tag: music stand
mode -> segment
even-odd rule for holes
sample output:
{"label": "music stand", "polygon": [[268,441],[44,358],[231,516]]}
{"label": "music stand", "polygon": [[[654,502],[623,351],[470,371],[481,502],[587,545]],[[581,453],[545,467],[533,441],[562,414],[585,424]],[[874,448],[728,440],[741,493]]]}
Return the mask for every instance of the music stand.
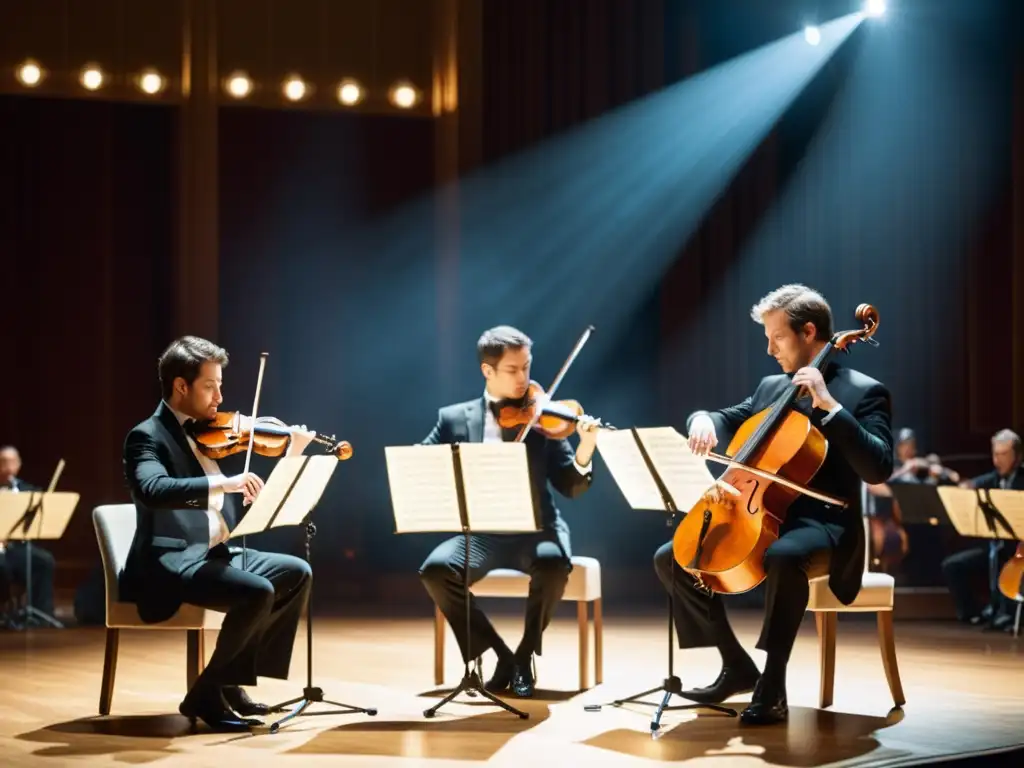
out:
{"label": "music stand", "polygon": [[426,445],[385,447],[385,454],[397,533],[460,532],[464,538],[463,588],[466,617],[466,647],[464,655],[464,675],[458,686],[434,706],[424,711],[424,717],[432,718],[440,708],[463,692],[478,694],[507,711],[527,720],[529,714],[512,706],[486,690],[478,672],[469,666],[472,658],[470,613],[471,599],[469,578],[470,562],[470,542],[472,533],[532,533],[539,529],[532,494],[525,444],[516,442]]}
{"label": "music stand", "polygon": [[[685,438],[671,427],[604,431],[599,434],[598,447],[613,478],[632,508],[667,511],[666,526],[674,528],[681,504],[687,511],[716,483],[703,459],[692,453]],[[737,714],[733,709],[715,704],[667,705],[674,694],[684,699],[681,680],[674,672],[674,590],[669,588],[667,621],[668,629],[668,674],[660,686],[611,702],[610,706],[620,706],[626,703],[636,703],[657,707],[650,726],[652,732],[660,729],[660,722],[663,712],[696,709],[709,709],[735,718]],[[663,692],[660,704],[639,700],[655,692]],[[603,705],[585,705],[585,711],[600,711]],[[678,565],[673,555],[672,562],[673,585]]]}
{"label": "music stand", "polygon": [[35,607],[32,602],[32,547],[35,540],[55,540],[62,537],[81,496],[73,492],[22,491],[17,493],[0,493],[0,540],[25,542],[26,551],[26,607],[17,613],[17,617],[23,619],[25,626],[36,625],[48,625],[55,628],[64,628],[63,624],[53,616]]}
{"label": "music stand", "polygon": [[[316,532],[315,524],[307,518],[319,500],[339,461],[334,456],[296,456],[279,459],[254,504],[231,533],[231,538],[242,537],[283,526],[304,524],[305,536],[305,558],[311,568],[311,541]],[[376,709],[359,707],[326,699],[321,688],[313,685],[313,640],[311,587],[307,598],[306,615],[307,645],[307,676],[302,695],[270,707],[271,712],[281,711],[289,707],[293,707],[289,713],[269,726],[270,733],[277,733],[283,723],[300,716],[364,713],[371,716],[378,714]],[[340,709],[323,712],[308,712],[307,709],[315,703],[327,704]]]}
{"label": "music stand", "polygon": [[949,519],[941,498],[938,492],[939,486],[923,483],[892,482],[888,486],[899,506],[903,524],[941,524]]}
{"label": "music stand", "polygon": [[998,489],[967,489],[956,487],[939,487],[937,491],[955,528],[961,536],[989,539],[989,553],[988,562],[989,570],[990,606],[994,618],[1000,596],[998,585],[999,568],[998,555],[1004,540],[1018,540],[1015,530],[1024,531],[1024,492]]}

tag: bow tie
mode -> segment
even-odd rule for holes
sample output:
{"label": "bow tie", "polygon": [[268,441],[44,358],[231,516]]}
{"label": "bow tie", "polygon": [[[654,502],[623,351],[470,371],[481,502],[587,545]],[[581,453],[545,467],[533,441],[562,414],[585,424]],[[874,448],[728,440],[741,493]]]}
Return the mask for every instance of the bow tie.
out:
{"label": "bow tie", "polygon": [[185,433],[191,436],[195,434],[196,426],[197,424],[196,420],[192,418],[188,418],[182,423],[182,427]]}

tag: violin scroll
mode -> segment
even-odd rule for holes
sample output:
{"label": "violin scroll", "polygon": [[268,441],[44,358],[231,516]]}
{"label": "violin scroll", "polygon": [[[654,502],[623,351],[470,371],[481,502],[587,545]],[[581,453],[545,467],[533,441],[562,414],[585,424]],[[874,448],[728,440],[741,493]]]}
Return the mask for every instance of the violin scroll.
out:
{"label": "violin scroll", "polygon": [[840,351],[849,352],[849,347],[858,342],[867,342],[877,346],[877,343],[872,338],[876,332],[879,324],[879,314],[876,308],[869,304],[863,303],[856,308],[855,318],[864,325],[859,329],[840,332],[836,333],[833,339],[833,346]]}

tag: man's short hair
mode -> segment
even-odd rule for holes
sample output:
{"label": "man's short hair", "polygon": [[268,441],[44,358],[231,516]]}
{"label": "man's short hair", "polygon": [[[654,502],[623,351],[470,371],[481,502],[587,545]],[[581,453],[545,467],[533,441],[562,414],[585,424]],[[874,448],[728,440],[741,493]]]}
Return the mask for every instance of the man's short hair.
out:
{"label": "man's short hair", "polygon": [[180,376],[191,385],[197,378],[204,362],[215,362],[223,367],[228,365],[228,354],[224,349],[209,341],[195,336],[183,336],[172,342],[161,355],[158,361],[158,371],[162,397],[167,400],[173,392],[173,381]]}
{"label": "man's short hair", "polygon": [[479,361],[496,367],[503,356],[508,350],[528,349],[532,348],[532,340],[525,334],[512,326],[502,325],[486,330],[478,339],[477,346]]}
{"label": "man's short hair", "polygon": [[1012,430],[1008,429],[1002,429],[993,435],[991,439],[991,443],[1004,442],[1010,442],[1015,453],[1020,458],[1022,446],[1020,436]]}
{"label": "man's short hair", "polygon": [[805,324],[809,322],[815,324],[817,340],[828,341],[833,336],[833,321],[831,309],[828,303],[820,293],[802,284],[787,284],[762,297],[751,309],[751,318],[762,325],[764,315],[770,311],[783,310],[788,318],[790,327],[797,333],[801,333]]}

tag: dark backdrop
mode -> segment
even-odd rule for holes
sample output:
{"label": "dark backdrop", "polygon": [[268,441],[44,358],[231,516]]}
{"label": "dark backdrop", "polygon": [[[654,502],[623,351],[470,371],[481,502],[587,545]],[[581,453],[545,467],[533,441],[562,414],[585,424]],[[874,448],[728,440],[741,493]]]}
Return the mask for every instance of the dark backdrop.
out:
{"label": "dark backdrop", "polygon": [[[771,366],[746,309],[760,294],[786,280],[805,280],[829,294],[842,328],[862,300],[880,307],[882,347],[857,349],[855,365],[891,384],[899,423],[916,427],[926,448],[942,452],[983,452],[994,429],[1014,425],[1013,342],[1014,277],[1024,268],[1024,254],[1012,228],[1024,184],[1020,169],[1021,81],[993,13],[977,14],[974,24],[938,11],[919,17],[906,77],[891,83],[872,53],[895,56],[882,34],[862,30],[755,153],[628,326],[599,348],[567,393],[616,424],[680,423],[690,410],[738,401]],[[340,468],[318,515],[317,566],[325,592],[341,590],[354,597],[421,596],[412,574],[437,537],[395,537],[388,500],[382,446],[419,440],[431,428],[439,404],[477,396],[482,388],[471,343],[481,328],[510,316],[497,306],[453,330],[440,320],[451,273],[437,267],[437,229],[428,215],[412,230],[398,213],[418,204],[433,183],[435,126],[415,118],[268,111],[231,107],[220,118],[221,239],[219,340],[233,355],[226,377],[226,409],[249,408],[260,351],[270,352],[260,411],[350,439],[357,454]],[[163,282],[174,254],[175,117],[169,108],[6,97],[0,100],[0,253],[3,259],[5,351],[0,387],[0,440],[22,448],[25,478],[42,483],[59,457],[69,460],[62,486],[82,491],[82,504],[66,538],[55,545],[63,585],[72,586],[98,557],[88,512],[97,502],[126,500],[120,469],[120,440],[156,403],[155,360],[172,327]],[[716,12],[706,3],[574,4],[534,0],[484,6],[483,160],[490,162],[793,29],[796,4],[779,4],[779,12]],[[654,518],[629,512],[605,475],[584,501],[563,504],[578,552],[601,557],[611,597],[653,587],[650,552],[668,533]],[[551,329],[534,316],[526,329],[561,341],[537,352],[536,378],[550,380],[581,328]],[[864,134],[841,130],[839,93],[886,116]],[[965,92],[978,119],[930,123]],[[866,179],[856,153],[877,140],[884,146]],[[953,81],[953,91],[927,91],[916,78]],[[283,533],[262,545],[294,547],[294,534]],[[874,196],[869,185],[887,177],[898,181]]]}

